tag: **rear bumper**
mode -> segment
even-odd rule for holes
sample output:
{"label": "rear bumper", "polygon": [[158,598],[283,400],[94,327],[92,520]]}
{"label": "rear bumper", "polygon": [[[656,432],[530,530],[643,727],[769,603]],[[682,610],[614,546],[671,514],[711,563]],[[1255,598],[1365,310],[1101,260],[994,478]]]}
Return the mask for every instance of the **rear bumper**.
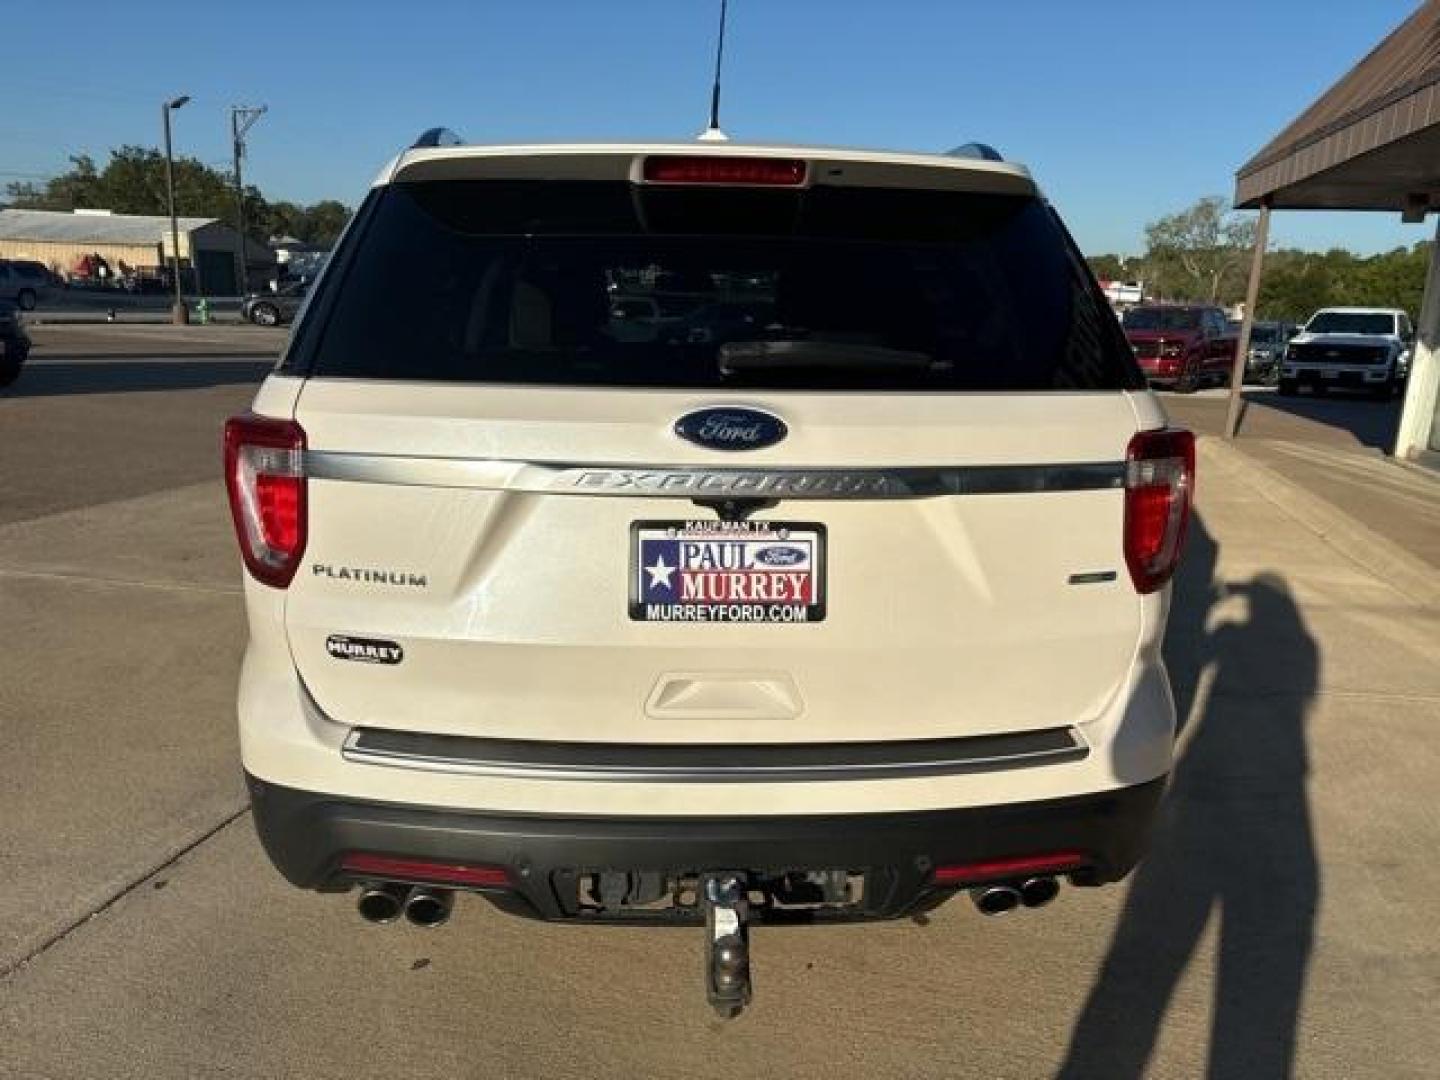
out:
{"label": "rear bumper", "polygon": [[[292,884],[308,889],[344,888],[352,882],[339,867],[344,854],[355,852],[507,868],[512,885],[486,894],[507,912],[545,920],[612,921],[577,911],[571,897],[577,873],[606,871],[687,873],[723,869],[760,873],[815,869],[841,869],[866,875],[867,886],[862,904],[827,917],[852,920],[894,918],[928,909],[955,891],[930,882],[933,867],[1065,850],[1084,853],[1088,865],[1072,878],[1083,885],[1122,879],[1141,858],[1165,779],[1091,795],[984,807],[877,814],[754,817],[587,817],[511,816],[335,797],[267,783],[247,774],[257,831],[270,860]],[[684,922],[685,913],[636,914],[622,921]]]}

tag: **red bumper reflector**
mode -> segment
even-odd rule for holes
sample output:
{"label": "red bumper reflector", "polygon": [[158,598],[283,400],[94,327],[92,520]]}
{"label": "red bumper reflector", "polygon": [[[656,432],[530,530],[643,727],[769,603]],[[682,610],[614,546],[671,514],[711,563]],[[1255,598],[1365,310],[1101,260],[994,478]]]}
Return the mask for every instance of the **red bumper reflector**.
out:
{"label": "red bumper reflector", "polygon": [[1037,855],[987,860],[961,864],[941,865],[934,870],[933,879],[936,884],[968,884],[1000,879],[1008,879],[1040,874],[1053,874],[1071,871],[1086,865],[1088,861],[1084,854],[1076,851],[1062,851]]}
{"label": "red bumper reflector", "polygon": [[378,878],[411,880],[425,883],[477,887],[504,887],[510,884],[509,872],[503,867],[467,865],[388,856],[366,853],[350,853],[343,858],[341,868],[348,873],[373,876]]}
{"label": "red bumper reflector", "polygon": [[802,159],[755,158],[720,156],[716,157],[672,155],[647,157],[644,162],[643,175],[645,181],[653,183],[682,184],[713,184],[798,187],[805,183],[808,163]]}

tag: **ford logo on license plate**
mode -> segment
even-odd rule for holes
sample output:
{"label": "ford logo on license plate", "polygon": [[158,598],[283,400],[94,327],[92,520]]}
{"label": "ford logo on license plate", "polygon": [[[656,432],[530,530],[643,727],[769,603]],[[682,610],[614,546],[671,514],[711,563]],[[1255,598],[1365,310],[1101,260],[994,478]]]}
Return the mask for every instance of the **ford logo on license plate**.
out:
{"label": "ford logo on license plate", "polygon": [[736,451],[758,449],[774,445],[786,437],[788,429],[785,423],[778,417],[763,411],[747,408],[714,408],[695,411],[682,416],[674,425],[676,435],[705,448]]}

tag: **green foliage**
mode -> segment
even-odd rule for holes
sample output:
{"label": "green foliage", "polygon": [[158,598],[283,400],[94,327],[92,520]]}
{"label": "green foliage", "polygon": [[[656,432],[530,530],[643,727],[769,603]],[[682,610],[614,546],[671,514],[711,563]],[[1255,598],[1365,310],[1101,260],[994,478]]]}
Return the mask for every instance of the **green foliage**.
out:
{"label": "green foliage", "polygon": [[1160,218],[1146,226],[1147,251],[1146,258],[1152,269],[1151,279],[1160,278],[1172,289],[1196,300],[1222,303],[1241,281],[1246,256],[1253,247],[1255,239],[1255,221],[1232,213],[1223,197],[1211,196],[1202,199],[1186,210]]}
{"label": "green foliage", "polygon": [[[1147,251],[1143,256],[1127,258],[1112,254],[1093,255],[1087,259],[1097,278],[1145,282],[1147,298],[1182,301],[1208,301],[1231,305],[1243,300],[1254,239],[1254,222],[1237,217],[1219,197],[1210,197],[1179,213],[1164,217],[1146,227]],[[1267,319],[1302,322],[1322,306],[1397,307],[1418,315],[1430,254],[1430,242],[1422,243],[1367,257],[1336,248],[1323,253],[1290,249],[1272,250],[1266,255],[1258,303],[1258,316]]]}
{"label": "green foliage", "polygon": [[1138,267],[1139,260],[1127,260],[1115,254],[1105,254],[1086,258],[1093,274],[1099,281],[1128,281],[1133,280],[1134,267]]}
{"label": "green foliage", "polygon": [[1257,308],[1263,317],[1296,321],[1305,320],[1320,307],[1344,305],[1355,306],[1400,307],[1413,315],[1418,314],[1430,255],[1429,241],[1365,258],[1337,248],[1322,254],[1286,249],[1267,254]]}
{"label": "green foliage", "polygon": [[[7,189],[9,204],[15,207],[60,210],[104,208],[118,213],[160,215],[167,214],[164,154],[156,149],[127,145],[113,151],[103,170],[98,170],[93,159],[85,155],[70,157],[71,169],[43,184],[11,183]],[[329,199],[307,207],[285,202],[269,203],[258,189],[249,185],[245,190],[246,231],[253,236],[291,235],[305,242],[328,246],[333,243],[351,213],[343,204]],[[181,157],[174,160],[176,210],[181,216],[216,217],[232,227],[237,227],[237,211],[231,175],[192,158]]]}

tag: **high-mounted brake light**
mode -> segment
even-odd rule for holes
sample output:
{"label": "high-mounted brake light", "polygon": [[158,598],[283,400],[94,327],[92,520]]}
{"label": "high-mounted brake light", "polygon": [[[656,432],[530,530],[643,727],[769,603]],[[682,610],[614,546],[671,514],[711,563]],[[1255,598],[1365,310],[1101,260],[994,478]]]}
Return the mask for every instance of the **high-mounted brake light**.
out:
{"label": "high-mounted brake light", "polygon": [[306,483],[302,469],[306,435],[298,423],[246,414],[228,419],[224,431],[224,465],[226,486],[235,529],[247,570],[260,582],[278,588],[286,588],[295,574],[306,545],[307,531]]}
{"label": "high-mounted brake light", "polygon": [[505,867],[451,863],[428,860],[396,857],[354,851],[342,858],[341,869],[349,873],[385,879],[399,879],[424,883],[485,888],[503,888],[510,884],[509,873]]}
{"label": "high-mounted brake light", "polygon": [[779,186],[799,187],[804,185],[807,174],[807,162],[801,159],[753,158],[720,156],[665,155],[646,157],[642,175],[646,182],[665,184]]}
{"label": "high-mounted brake light", "polygon": [[1167,429],[1140,433],[1131,438],[1127,453],[1124,532],[1124,551],[1135,589],[1142,594],[1159,590],[1174,573],[1182,553],[1193,498],[1195,474],[1194,436],[1188,431]]}

